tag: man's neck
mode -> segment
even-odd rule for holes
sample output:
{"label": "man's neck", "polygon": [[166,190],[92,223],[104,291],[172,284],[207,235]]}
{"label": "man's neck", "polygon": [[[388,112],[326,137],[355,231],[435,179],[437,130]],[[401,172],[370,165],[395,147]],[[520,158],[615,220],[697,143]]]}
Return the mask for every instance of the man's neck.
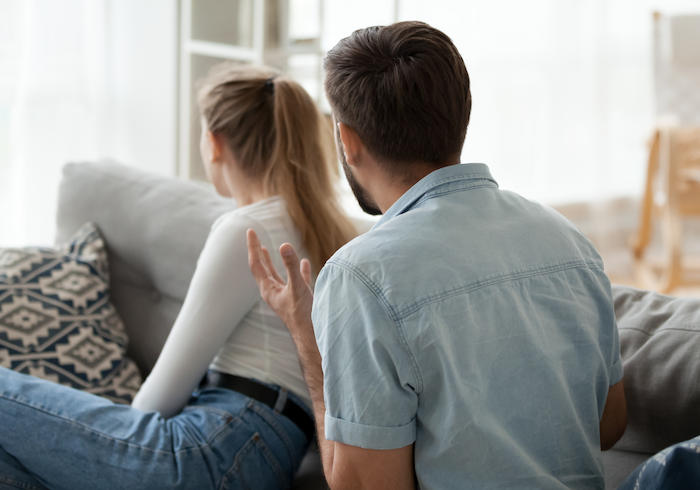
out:
{"label": "man's neck", "polygon": [[454,162],[439,166],[425,164],[416,166],[407,178],[401,179],[394,176],[385,175],[383,181],[373,189],[373,196],[376,204],[383,214],[411,188],[422,179],[431,173],[442,168],[453,165],[458,164],[459,161]]}

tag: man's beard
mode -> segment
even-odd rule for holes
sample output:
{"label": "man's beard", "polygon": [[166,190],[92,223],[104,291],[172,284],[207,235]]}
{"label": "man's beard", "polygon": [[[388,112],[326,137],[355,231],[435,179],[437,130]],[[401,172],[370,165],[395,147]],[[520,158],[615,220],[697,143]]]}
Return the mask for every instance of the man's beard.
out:
{"label": "man's beard", "polygon": [[368,193],[357,181],[343,155],[341,159],[342,166],[351,189],[358,203],[363,211],[368,214],[374,216],[381,215],[382,213]]}
{"label": "man's beard", "polygon": [[365,188],[360,185],[347,162],[343,149],[342,141],[336,123],[334,130],[336,141],[337,152],[345,174],[351,189],[358,203],[363,211],[368,214],[374,216],[383,214]]}

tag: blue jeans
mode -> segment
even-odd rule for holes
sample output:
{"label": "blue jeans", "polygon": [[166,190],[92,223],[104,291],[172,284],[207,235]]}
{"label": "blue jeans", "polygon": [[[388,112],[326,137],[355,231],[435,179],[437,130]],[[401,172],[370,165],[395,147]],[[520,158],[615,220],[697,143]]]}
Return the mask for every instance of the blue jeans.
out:
{"label": "blue jeans", "polygon": [[[288,488],[307,448],[306,437],[296,425],[267,406],[233,391],[216,388],[207,388],[195,393],[181,413],[166,421],[157,412],[145,413],[130,407],[113,403],[100,397],[0,368],[0,489],[53,490],[110,489],[149,490],[172,488],[203,489],[273,489]],[[289,392],[290,397],[302,407],[302,401]]]}

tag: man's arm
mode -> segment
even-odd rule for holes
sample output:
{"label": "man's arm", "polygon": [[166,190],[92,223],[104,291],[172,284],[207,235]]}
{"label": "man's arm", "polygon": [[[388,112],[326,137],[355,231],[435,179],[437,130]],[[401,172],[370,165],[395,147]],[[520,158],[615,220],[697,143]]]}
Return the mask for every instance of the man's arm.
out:
{"label": "man's arm", "polygon": [[621,381],[610,387],[604,408],[603,414],[599,425],[600,431],[601,450],[605,451],[612,448],[615,444],[623,435],[625,431],[627,422],[627,410],[624,392],[623,379]]}
{"label": "man's arm", "polygon": [[414,489],[413,444],[398,449],[388,450],[380,450],[366,449],[325,439],[325,403],[323,397],[323,375],[321,367],[321,357],[314,338],[310,317],[307,325],[299,329],[306,328],[311,335],[305,338],[295,337],[303,372],[311,393],[318,434],[318,441],[326,479],[332,490],[351,489]]}
{"label": "man's arm", "polygon": [[323,376],[321,358],[315,338],[311,318],[313,295],[310,285],[311,281],[310,263],[305,259],[300,262],[291,245],[285,244],[279,249],[286,269],[288,281],[284,282],[275,269],[267,249],[261,246],[254,231],[248,230],[248,244],[249,264],[263,298],[287,326],[297,347],[301,365],[311,396],[317,427],[318,441],[326,480],[332,490],[355,489],[414,489],[413,444],[398,449],[386,450],[365,449],[325,439],[325,403],[323,397]]}

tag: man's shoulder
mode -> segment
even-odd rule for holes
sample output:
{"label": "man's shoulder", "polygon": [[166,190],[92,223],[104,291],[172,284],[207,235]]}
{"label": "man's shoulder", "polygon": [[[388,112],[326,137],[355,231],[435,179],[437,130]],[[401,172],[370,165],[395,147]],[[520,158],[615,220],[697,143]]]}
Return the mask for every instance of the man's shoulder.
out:
{"label": "man's shoulder", "polygon": [[383,254],[400,243],[397,236],[386,229],[386,227],[375,227],[363,234],[356,237],[342,247],[328,260],[327,264],[352,264],[358,266]]}
{"label": "man's shoulder", "polygon": [[343,247],[327,263],[324,280],[332,280],[340,275],[352,275],[357,287],[368,287],[399,310],[424,298],[441,296],[447,291],[468,291],[480,284],[484,285],[529,275],[535,272],[539,275],[564,268],[575,267],[602,269],[602,263],[594,246],[577,228],[554,210],[505,191],[487,189],[477,194],[461,195],[456,194],[431,199],[376,226]]}
{"label": "man's shoulder", "polygon": [[[391,280],[394,276],[399,274],[386,275],[381,272],[385,269],[387,265],[394,262],[394,258],[398,254],[404,257],[414,257],[417,251],[411,250],[412,246],[410,241],[405,240],[406,229],[396,229],[391,221],[382,226],[376,227],[357,237],[339,249],[327,262],[322,273],[334,275],[348,273],[363,279],[364,281],[378,284]],[[395,270],[397,274],[399,270]]]}

